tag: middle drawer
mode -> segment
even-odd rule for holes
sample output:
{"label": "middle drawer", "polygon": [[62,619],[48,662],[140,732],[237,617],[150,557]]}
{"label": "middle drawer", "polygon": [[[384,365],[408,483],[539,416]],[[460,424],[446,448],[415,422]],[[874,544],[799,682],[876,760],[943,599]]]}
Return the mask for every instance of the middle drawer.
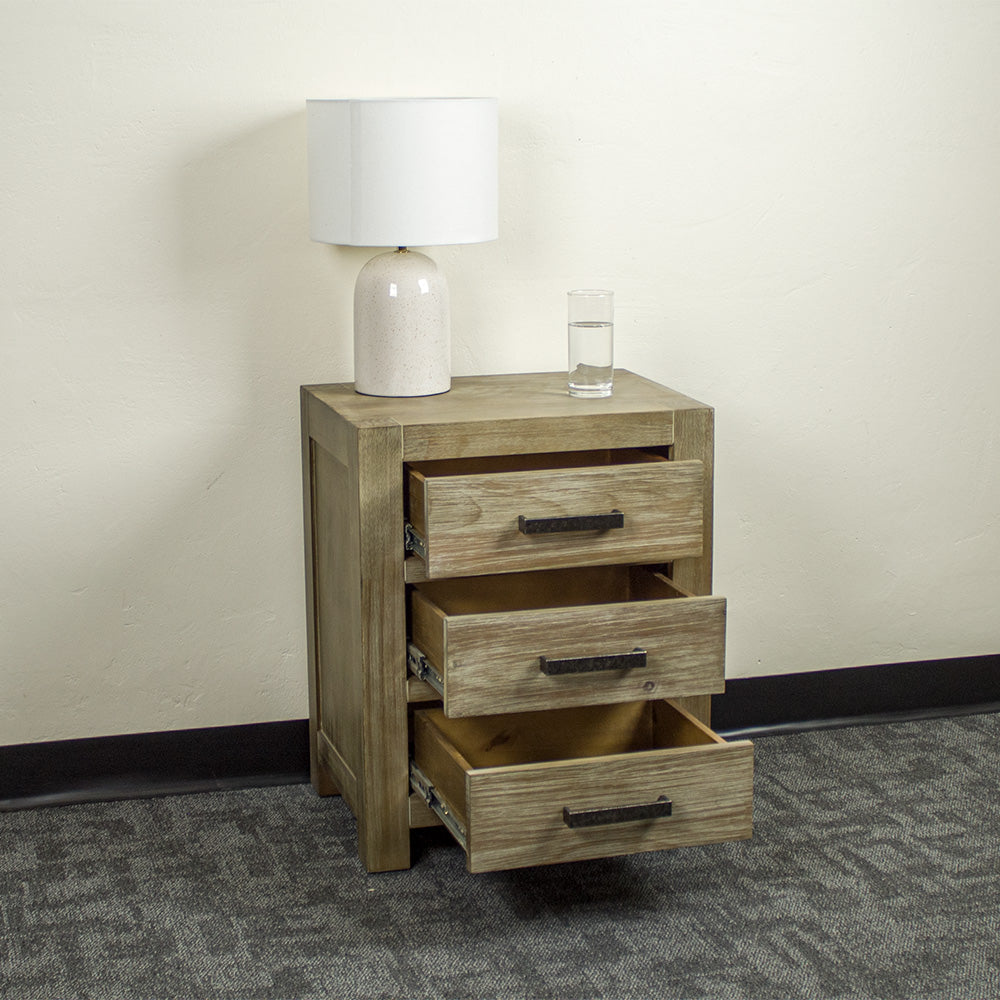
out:
{"label": "middle drawer", "polygon": [[411,669],[440,690],[447,717],[495,714],[723,692],[724,683],[726,601],[721,596],[693,597],[661,574],[642,567],[612,566],[453,579],[423,583],[411,589]]}

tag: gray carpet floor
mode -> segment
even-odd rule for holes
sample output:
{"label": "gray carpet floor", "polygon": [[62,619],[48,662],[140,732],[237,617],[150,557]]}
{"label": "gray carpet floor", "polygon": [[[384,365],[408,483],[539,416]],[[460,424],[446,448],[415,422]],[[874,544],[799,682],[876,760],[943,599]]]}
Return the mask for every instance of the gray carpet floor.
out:
{"label": "gray carpet floor", "polygon": [[562,998],[992,998],[1000,989],[1000,715],[977,715],[771,737],[756,741],[755,838],[748,842],[478,876],[466,874],[463,855],[440,830],[415,833],[415,865],[409,872],[366,876],[356,858],[353,819],[340,799],[318,799],[306,785],[33,810],[0,815],[0,995],[6,1000],[69,998]]}

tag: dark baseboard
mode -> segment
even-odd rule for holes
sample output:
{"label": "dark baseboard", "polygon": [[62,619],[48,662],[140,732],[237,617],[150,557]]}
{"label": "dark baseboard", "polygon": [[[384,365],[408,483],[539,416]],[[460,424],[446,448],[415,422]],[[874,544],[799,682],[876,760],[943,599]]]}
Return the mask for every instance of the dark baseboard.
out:
{"label": "dark baseboard", "polygon": [[725,693],[712,698],[712,728],[728,738],[754,737],[814,729],[996,711],[1000,710],[1000,654],[872,666],[728,680]]}
{"label": "dark baseboard", "polygon": [[[255,724],[91,738],[0,747],[0,811],[67,804],[299,783],[309,781],[308,725],[306,719]],[[1000,711],[1000,654],[982,656],[729,680],[725,694],[712,696],[712,728],[728,738],[756,737],[830,727]]]}
{"label": "dark baseboard", "polygon": [[308,721],[302,720],[123,735],[0,747],[0,811],[34,807],[157,796],[162,795],[297,783],[309,781]]}

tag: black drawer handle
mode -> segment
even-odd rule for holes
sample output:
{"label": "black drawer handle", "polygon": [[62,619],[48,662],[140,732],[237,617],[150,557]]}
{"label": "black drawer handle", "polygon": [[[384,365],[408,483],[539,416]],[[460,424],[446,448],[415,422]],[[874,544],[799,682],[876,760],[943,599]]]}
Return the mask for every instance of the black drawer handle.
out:
{"label": "black drawer handle", "polygon": [[518,519],[518,530],[524,534],[534,534],[615,529],[624,527],[624,513],[618,510],[614,510],[606,514],[586,515],[570,517],[531,518],[520,515]]}
{"label": "black drawer handle", "polygon": [[631,652],[598,656],[565,658],[551,658],[544,656],[539,656],[540,671],[549,676],[567,674],[613,670],[623,670],[647,666],[647,654],[645,649],[636,648]]}
{"label": "black drawer handle", "polygon": [[666,817],[672,815],[672,801],[665,796],[660,796],[655,802],[626,806],[621,806],[588,810],[572,810],[567,807],[563,808],[563,817],[565,825],[571,828],[587,827]]}

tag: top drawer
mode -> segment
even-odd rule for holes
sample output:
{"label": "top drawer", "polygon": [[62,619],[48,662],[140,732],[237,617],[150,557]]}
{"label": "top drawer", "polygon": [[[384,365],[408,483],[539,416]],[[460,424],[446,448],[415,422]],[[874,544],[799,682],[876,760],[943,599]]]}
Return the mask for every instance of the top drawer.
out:
{"label": "top drawer", "polygon": [[573,566],[662,562],[702,554],[704,468],[699,461],[671,462],[654,453],[629,449],[425,462],[407,466],[409,519],[422,547],[422,566],[407,575],[407,580],[510,572]]}

